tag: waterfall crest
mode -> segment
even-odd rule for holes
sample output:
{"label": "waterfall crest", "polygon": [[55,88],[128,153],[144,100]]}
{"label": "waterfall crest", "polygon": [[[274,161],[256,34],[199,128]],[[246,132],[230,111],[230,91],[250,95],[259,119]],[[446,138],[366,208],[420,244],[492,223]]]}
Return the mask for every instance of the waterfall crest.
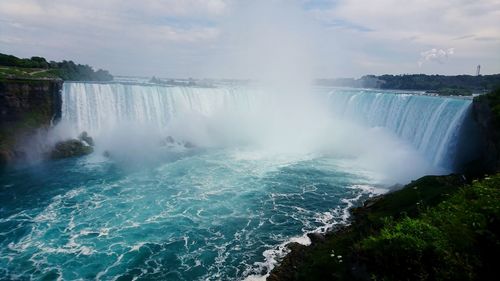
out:
{"label": "waterfall crest", "polygon": [[[197,88],[193,87],[170,87],[150,85],[79,83],[65,83],[63,87],[62,120],[77,132],[86,131],[93,135],[99,135],[103,130],[124,122],[145,123],[161,131],[185,113],[193,113],[208,117],[223,111],[241,112],[253,110],[258,113],[261,105],[266,103],[266,96],[257,90],[240,87]],[[328,109],[338,120],[346,119],[370,128],[383,127],[411,145],[423,155],[435,166],[451,168],[451,160],[456,151],[460,130],[471,104],[471,100],[452,98],[434,97],[411,94],[399,94],[366,90],[342,90],[336,89],[324,95],[320,95],[323,100],[326,96]]]}
{"label": "waterfall crest", "polygon": [[445,97],[438,97],[408,94],[383,93],[374,91],[353,91],[352,90],[330,92],[328,96],[332,108],[340,117],[351,119],[370,127],[385,127],[402,139],[410,143],[437,166],[450,166],[449,160],[454,153],[458,143],[460,130],[471,104],[471,100]]}
{"label": "waterfall crest", "polygon": [[62,120],[68,122],[78,131],[87,131],[92,135],[98,134],[109,126],[125,122],[146,123],[162,130],[175,118],[183,113],[194,112],[207,116],[215,113],[220,110],[230,110],[234,111],[248,109],[254,101],[252,99],[253,95],[248,95],[245,91],[227,88],[166,87],[162,86],[147,85],[117,84],[69,83],[64,83],[63,90]]}

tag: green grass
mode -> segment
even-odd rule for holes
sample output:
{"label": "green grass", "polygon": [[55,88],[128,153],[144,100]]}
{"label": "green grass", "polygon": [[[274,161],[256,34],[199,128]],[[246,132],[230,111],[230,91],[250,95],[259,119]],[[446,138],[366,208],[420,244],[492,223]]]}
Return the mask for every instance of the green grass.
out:
{"label": "green grass", "polygon": [[59,78],[58,74],[56,70],[36,68],[24,68],[16,67],[0,66],[0,79],[14,78],[19,79],[55,79]]}

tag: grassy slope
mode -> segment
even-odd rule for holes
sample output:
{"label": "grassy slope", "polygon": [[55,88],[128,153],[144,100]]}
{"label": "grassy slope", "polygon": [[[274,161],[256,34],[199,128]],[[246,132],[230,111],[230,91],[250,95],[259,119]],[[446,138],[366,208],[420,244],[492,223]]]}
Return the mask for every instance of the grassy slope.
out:
{"label": "grassy slope", "polygon": [[[365,203],[366,206],[352,210],[355,220],[353,224],[328,235],[325,241],[317,244],[300,254],[299,262],[292,262],[295,268],[293,276],[277,278],[271,274],[270,280],[410,280],[477,280],[491,275],[496,269],[493,264],[497,260],[490,256],[499,252],[498,228],[500,204],[500,176],[496,176],[465,186],[460,176],[447,176],[437,177],[427,176],[411,183],[403,189]],[[284,264],[290,264],[290,260],[284,260]]]}
{"label": "grassy slope", "polygon": [[367,265],[369,271],[380,280],[493,280],[499,271],[496,255],[500,254],[500,175],[492,177],[487,177],[483,180],[461,189],[455,194],[435,207],[427,210],[415,218],[406,217],[398,221],[387,221],[379,233],[366,238],[355,244],[355,251],[363,263]]}
{"label": "grassy slope", "polygon": [[45,69],[33,68],[22,68],[18,67],[0,66],[0,79],[12,78],[23,79],[58,79],[59,77],[56,70]]}

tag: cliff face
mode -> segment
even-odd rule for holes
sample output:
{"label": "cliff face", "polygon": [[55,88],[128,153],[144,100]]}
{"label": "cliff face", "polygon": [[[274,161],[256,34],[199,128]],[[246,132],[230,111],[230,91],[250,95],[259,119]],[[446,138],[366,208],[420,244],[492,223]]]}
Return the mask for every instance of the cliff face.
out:
{"label": "cliff face", "polygon": [[32,80],[9,79],[5,80],[0,80],[0,167],[4,166],[8,163],[24,157],[24,152],[18,145],[41,130],[49,128],[51,124],[57,122],[61,115],[61,98],[62,80]]}
{"label": "cliff face", "polygon": [[491,173],[500,171],[500,93],[500,89],[489,94],[475,98],[473,102],[473,115],[477,125],[479,126],[480,133],[483,138],[481,147],[480,158],[475,165],[476,167],[481,168],[486,172]]}

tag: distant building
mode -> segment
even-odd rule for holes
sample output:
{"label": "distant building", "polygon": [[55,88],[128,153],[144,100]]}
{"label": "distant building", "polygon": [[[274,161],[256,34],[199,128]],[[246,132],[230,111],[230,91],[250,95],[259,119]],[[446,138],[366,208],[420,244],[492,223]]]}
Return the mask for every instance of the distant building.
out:
{"label": "distant building", "polygon": [[478,65],[477,66],[476,76],[480,76],[480,71],[481,67],[482,66]]}

